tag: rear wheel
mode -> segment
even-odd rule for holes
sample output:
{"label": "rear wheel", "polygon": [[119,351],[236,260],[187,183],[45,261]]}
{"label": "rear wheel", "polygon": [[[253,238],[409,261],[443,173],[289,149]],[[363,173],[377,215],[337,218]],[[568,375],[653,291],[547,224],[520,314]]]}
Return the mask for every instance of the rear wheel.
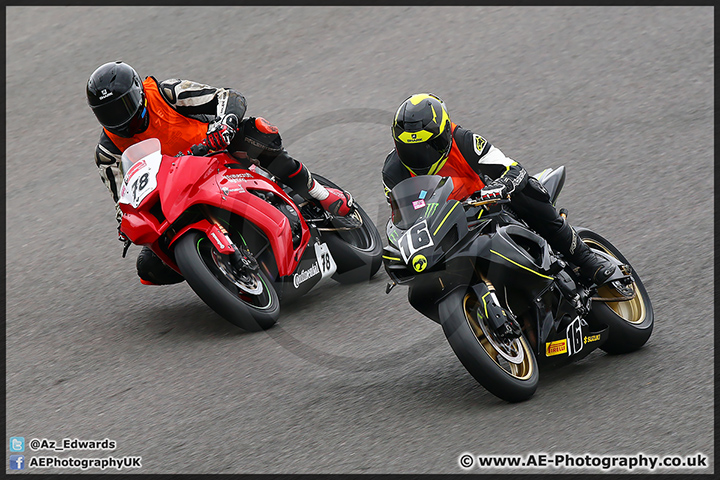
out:
{"label": "rear wheel", "polygon": [[[630,300],[620,301],[594,301],[589,316],[589,320],[598,324],[607,326],[609,330],[609,338],[600,348],[608,353],[615,354],[632,352],[642,347],[647,341],[652,333],[654,322],[654,312],[647,292],[637,272],[631,267],[632,284],[628,287],[634,291],[634,295]],[[590,230],[582,229],[577,229],[577,233],[590,248],[611,255],[625,264],[630,265],[626,258],[610,242],[600,235]],[[607,284],[600,287],[597,294],[597,298],[616,299],[624,298],[624,295],[614,288],[612,284]]]}
{"label": "rear wheel", "polygon": [[517,402],[530,398],[537,389],[539,373],[535,355],[524,335],[511,341],[499,339],[484,319],[485,315],[478,315],[480,303],[474,293],[457,290],[439,304],[439,314],[444,333],[454,352],[468,371],[483,387],[496,396],[509,402]]}
{"label": "rear wheel", "polygon": [[255,272],[244,269],[238,270],[232,264],[228,256],[221,254],[203,232],[192,230],[178,240],[175,249],[175,259],[186,281],[201,299],[217,313],[227,320],[239,327],[249,331],[257,331],[267,329],[273,326],[279,316],[279,298],[266,274],[259,267]]}
{"label": "rear wheel", "polygon": [[[331,277],[336,281],[343,284],[355,283],[367,281],[375,275],[382,263],[382,238],[371,218],[356,201],[355,204],[356,209],[362,220],[362,226],[349,230],[339,230],[332,232],[322,232],[322,236],[334,258],[337,265],[337,272]],[[329,180],[313,172],[312,176],[323,186],[342,189]]]}

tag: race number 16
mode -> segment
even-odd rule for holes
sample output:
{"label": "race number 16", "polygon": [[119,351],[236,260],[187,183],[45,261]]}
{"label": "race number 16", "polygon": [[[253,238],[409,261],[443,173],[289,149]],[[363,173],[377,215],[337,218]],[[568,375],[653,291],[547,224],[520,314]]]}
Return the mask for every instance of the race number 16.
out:
{"label": "race number 16", "polygon": [[566,332],[567,337],[568,355],[572,355],[578,353],[583,347],[582,331],[581,320],[579,316],[568,325]]}

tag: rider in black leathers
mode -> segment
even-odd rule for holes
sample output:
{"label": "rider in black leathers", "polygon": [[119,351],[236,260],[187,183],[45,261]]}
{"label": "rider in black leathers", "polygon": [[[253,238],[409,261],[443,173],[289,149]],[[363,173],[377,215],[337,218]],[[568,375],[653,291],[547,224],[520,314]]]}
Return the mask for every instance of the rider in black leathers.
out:
{"label": "rider in black leathers", "polygon": [[[348,192],[326,187],[315,181],[304,164],[290,156],[284,148],[277,128],[260,117],[243,118],[246,111],[246,100],[238,91],[228,88],[218,88],[188,80],[170,79],[160,82],[149,76],[143,82],[132,67],[122,62],[111,62],[98,67],[89,78],[86,89],[87,100],[98,120],[104,127],[95,150],[95,161],[102,179],[116,203],[116,219],[120,222],[121,212],[117,205],[119,189],[124,177],[120,164],[122,152],[130,145],[153,136],[160,139],[165,154],[189,153],[194,144],[202,144],[191,152],[199,155],[209,151],[226,149],[230,152],[244,152],[301,196],[318,200],[324,209],[334,216],[337,223],[355,226],[357,222],[351,213],[354,209],[352,197]],[[144,247],[137,260],[138,274],[143,282],[149,284],[169,284],[183,281],[183,277],[161,261],[148,247]]]}
{"label": "rider in black leathers", "polygon": [[405,100],[397,110],[392,127],[395,148],[386,158],[382,172],[383,182],[386,195],[399,182],[414,175],[433,174],[452,177],[455,188],[454,193],[459,201],[470,196],[486,199],[510,197],[513,210],[550,243],[553,248],[579,267],[579,273],[586,283],[601,285],[611,277],[616,267],[593,252],[552,205],[547,191],[539,181],[528,174],[520,164],[509,158],[479,135],[451,123],[443,101],[433,94],[416,94]]}

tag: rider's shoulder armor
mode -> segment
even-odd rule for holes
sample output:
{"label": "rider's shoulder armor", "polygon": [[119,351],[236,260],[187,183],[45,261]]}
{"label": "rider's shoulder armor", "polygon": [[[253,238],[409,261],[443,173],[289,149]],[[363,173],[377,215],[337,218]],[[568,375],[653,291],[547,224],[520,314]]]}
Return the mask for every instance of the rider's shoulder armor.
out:
{"label": "rider's shoulder armor", "polygon": [[382,179],[385,189],[386,197],[392,188],[403,180],[411,176],[410,172],[403,166],[395,149],[393,149],[387,156],[384,163],[382,171]]}

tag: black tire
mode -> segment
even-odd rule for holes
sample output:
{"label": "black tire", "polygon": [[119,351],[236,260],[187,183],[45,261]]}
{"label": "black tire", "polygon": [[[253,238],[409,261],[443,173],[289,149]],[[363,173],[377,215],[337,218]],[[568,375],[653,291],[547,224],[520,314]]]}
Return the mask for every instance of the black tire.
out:
{"label": "black tire", "polygon": [[[509,402],[518,402],[530,398],[537,389],[539,377],[538,365],[533,351],[524,335],[509,344],[502,345],[496,340],[489,327],[479,320],[476,311],[480,304],[474,292],[458,289],[439,303],[439,314],[443,331],[454,352],[468,372],[485,388],[494,395]],[[501,351],[511,359],[504,357]]]}
{"label": "black tire", "polygon": [[[363,224],[359,228],[345,231],[329,232],[322,232],[322,238],[326,243],[337,265],[337,270],[331,278],[342,284],[349,284],[369,281],[377,272],[382,264],[382,238],[373,221],[357,202],[354,203],[362,219]],[[312,172],[313,177],[322,185],[340,189],[341,188],[329,180]]]}
{"label": "black tire", "polygon": [[[594,301],[588,319],[596,324],[607,326],[609,330],[609,338],[600,348],[610,354],[617,354],[628,353],[639,349],[646,343],[651,335],[654,324],[654,314],[652,305],[647,292],[634,267],[632,271],[633,284],[636,294],[632,300],[620,302],[610,302]],[[631,265],[618,249],[602,236],[590,230],[578,228],[577,233],[590,248],[607,253],[628,265]],[[603,298],[612,298],[623,297],[610,285],[600,286],[597,296]]]}
{"label": "black tire", "polygon": [[251,276],[251,282],[245,283],[254,287],[252,294],[238,286],[240,281],[232,276],[224,266],[223,261],[226,257],[218,252],[203,232],[191,230],[178,240],[175,247],[175,260],[187,282],[199,297],[218,314],[235,325],[248,331],[258,331],[268,329],[276,323],[280,310],[279,298],[271,282],[261,268]]}

